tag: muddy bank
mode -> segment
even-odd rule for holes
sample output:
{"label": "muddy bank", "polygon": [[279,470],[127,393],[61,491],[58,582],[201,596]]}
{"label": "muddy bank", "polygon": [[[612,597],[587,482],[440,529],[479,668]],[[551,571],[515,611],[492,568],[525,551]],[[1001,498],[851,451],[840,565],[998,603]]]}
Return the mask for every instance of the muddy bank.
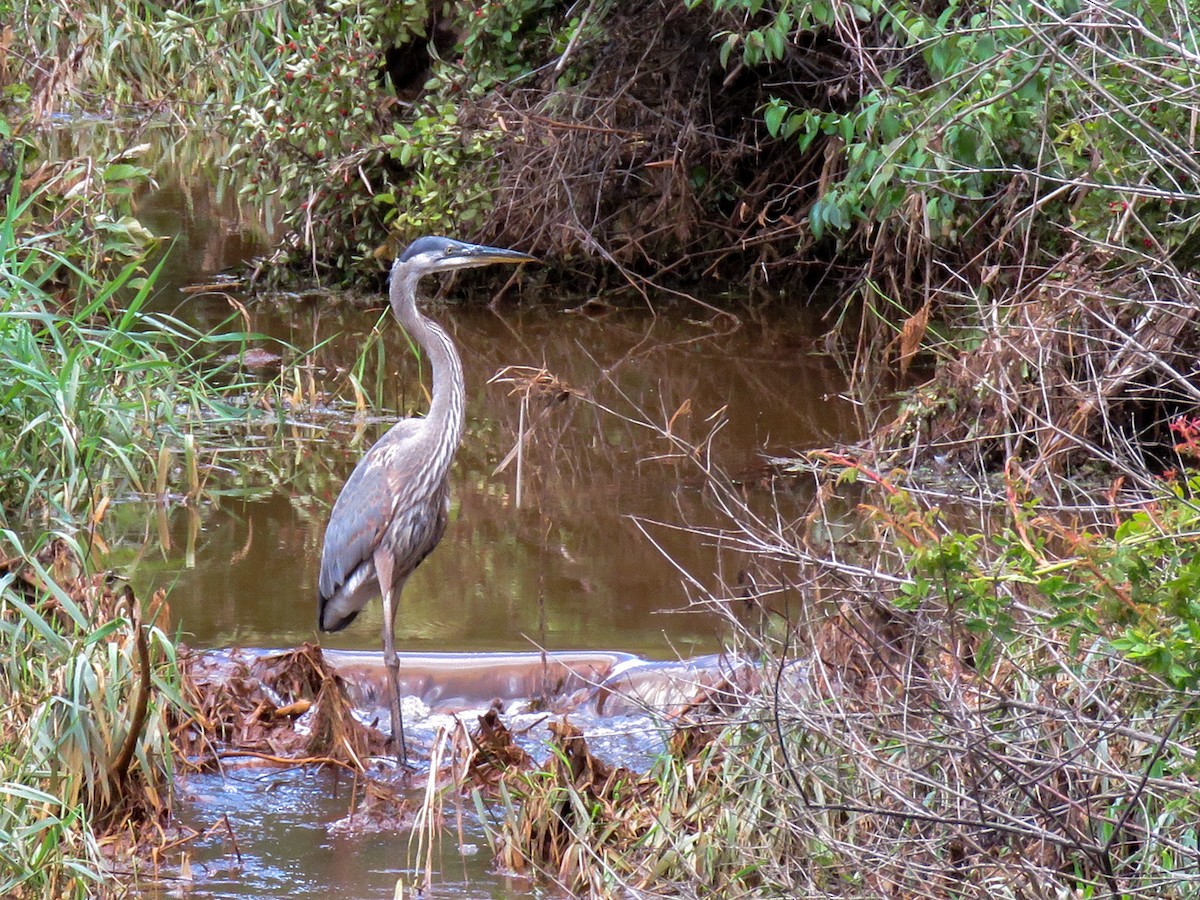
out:
{"label": "muddy bank", "polygon": [[1125,271],[1093,253],[1066,257],[1050,269],[1041,280],[1007,297],[977,328],[979,339],[973,347],[942,357],[933,377],[910,394],[897,417],[873,438],[887,464],[926,465],[949,471],[1005,472],[1016,483],[1067,494],[1081,475],[1103,478],[1105,488],[1120,476],[1138,491],[1149,487],[1148,475],[1181,468],[1180,445],[1187,443],[1179,423],[1194,416],[1200,384],[1194,361],[1200,349],[1200,294],[1195,281],[1171,269]]}

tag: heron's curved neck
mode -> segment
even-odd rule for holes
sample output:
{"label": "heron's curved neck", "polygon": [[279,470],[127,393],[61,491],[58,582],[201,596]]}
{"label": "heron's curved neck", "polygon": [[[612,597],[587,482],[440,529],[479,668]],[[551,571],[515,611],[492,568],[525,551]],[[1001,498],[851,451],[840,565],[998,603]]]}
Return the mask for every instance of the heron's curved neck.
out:
{"label": "heron's curved neck", "polygon": [[[447,468],[460,441],[464,422],[465,393],[461,360],[449,336],[442,328],[419,312],[415,300],[418,276],[398,263],[393,267],[389,298],[394,314],[401,325],[423,350],[430,363],[432,374],[431,404],[426,417],[430,431],[442,451],[448,451],[444,463]],[[437,453],[436,457],[440,460],[443,453]]]}

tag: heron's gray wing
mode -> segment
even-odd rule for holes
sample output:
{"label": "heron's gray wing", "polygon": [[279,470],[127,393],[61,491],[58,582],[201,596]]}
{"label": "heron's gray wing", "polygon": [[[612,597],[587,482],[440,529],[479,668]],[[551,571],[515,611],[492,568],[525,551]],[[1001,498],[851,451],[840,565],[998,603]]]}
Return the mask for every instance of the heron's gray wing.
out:
{"label": "heron's gray wing", "polygon": [[[378,593],[373,557],[401,508],[412,501],[413,494],[420,487],[421,429],[419,420],[402,420],[385,434],[358,463],[335,502],[324,537],[319,583],[322,629],[334,630],[345,626],[370,598]],[[325,607],[332,601],[339,610],[327,612]]]}

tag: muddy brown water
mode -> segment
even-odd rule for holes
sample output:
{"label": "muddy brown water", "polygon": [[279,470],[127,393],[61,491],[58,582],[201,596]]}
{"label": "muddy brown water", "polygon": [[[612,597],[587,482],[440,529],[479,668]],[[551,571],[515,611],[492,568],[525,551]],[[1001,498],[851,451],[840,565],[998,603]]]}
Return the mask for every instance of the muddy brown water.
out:
{"label": "muddy brown water", "polygon": [[[788,453],[828,442],[853,427],[827,364],[805,351],[805,336],[794,326],[750,327],[715,335],[708,326],[640,312],[615,313],[600,321],[566,313],[554,298],[531,298],[550,305],[493,312],[465,305],[433,310],[463,349],[468,383],[467,432],[454,467],[451,521],[441,545],[413,575],[404,592],[397,628],[398,645],[410,651],[616,649],[662,659],[717,650],[722,638],[714,618],[688,610],[677,565],[717,593],[736,580],[738,562],[703,539],[654,524],[639,523],[717,525],[700,469],[643,419],[704,446],[721,468],[753,483],[761,470],[763,452]],[[121,511],[130,521],[156,522],[144,541],[129,542],[137,557],[132,578],[141,594],[164,585],[189,642],[201,647],[284,647],[315,638],[315,599],[322,533],[331,503],[358,457],[393,419],[390,410],[420,408],[422,373],[394,323],[382,323],[387,360],[380,420],[364,426],[340,400],[349,369],[378,313],[344,310],[335,318],[312,302],[286,312],[251,311],[254,329],[324,345],[313,365],[323,414],[291,427],[283,465],[255,452],[218,454],[206,476],[217,499],[146,515],[145,506]],[[530,400],[525,417],[537,423],[520,459],[521,505],[517,505],[518,462],[495,475],[493,471],[516,444],[523,400],[489,379],[511,365],[544,369],[579,395],[548,407],[544,398]],[[374,603],[347,631],[319,638],[324,646],[351,649],[378,648],[382,610]],[[721,419],[724,424],[709,441],[706,434]],[[199,458],[213,462],[201,441]]]}
{"label": "muddy brown water", "polygon": [[[688,605],[699,589],[684,587],[683,571],[717,596],[727,596],[744,561],[737,553],[676,526],[722,526],[698,466],[663,436],[662,427],[703,449],[703,458],[740,479],[753,502],[772,502],[759,480],[764,454],[789,454],[856,435],[858,427],[839,371],[817,351],[820,324],[801,313],[742,314],[739,327],[698,307],[665,302],[595,315],[572,312],[585,298],[523,290],[496,303],[435,303],[428,311],[450,331],[462,352],[467,382],[467,430],[451,475],[454,507],[444,540],[406,585],[396,631],[402,653],[472,653],[473,695],[496,696],[487,654],[520,651],[598,651],[662,661],[720,652],[724,637],[719,619]],[[198,504],[181,502],[187,476],[175,468],[170,503],[128,497],[112,508],[113,564],[128,572],[140,597],[167,588],[174,622],[187,642],[198,648],[284,648],[319,639],[324,648],[378,653],[381,610],[374,603],[346,632],[317,636],[315,596],[323,526],[338,490],[365,449],[400,414],[422,410],[428,373],[383,310],[383,298],[301,297],[253,302],[238,294],[180,292],[264,250],[269,231],[244,210],[211,166],[196,165],[140,194],[138,211],[158,232],[179,235],[157,304],[199,325],[216,325],[243,307],[237,326],[287,343],[297,353],[260,341],[294,380],[297,404],[255,430],[198,441],[205,495]],[[346,814],[350,789],[325,772],[240,769],[187,781],[178,821],[200,830],[227,820],[237,839],[218,833],[191,845],[191,877],[176,873],[148,891],[154,896],[252,897],[390,897],[413,857],[406,834],[340,836],[328,826]],[[474,826],[439,845],[433,896],[532,896],[531,885],[492,873],[484,835]],[[643,762],[661,744],[656,725],[599,713],[590,719],[591,736],[623,763]],[[520,392],[488,380],[514,366],[550,374],[560,403],[533,395],[523,410]],[[518,462],[494,471],[514,446],[522,424],[536,423]],[[357,405],[347,372],[355,372],[368,403],[365,412]],[[775,500],[801,508],[805,498],[784,496]],[[425,726],[450,711],[432,708]]]}

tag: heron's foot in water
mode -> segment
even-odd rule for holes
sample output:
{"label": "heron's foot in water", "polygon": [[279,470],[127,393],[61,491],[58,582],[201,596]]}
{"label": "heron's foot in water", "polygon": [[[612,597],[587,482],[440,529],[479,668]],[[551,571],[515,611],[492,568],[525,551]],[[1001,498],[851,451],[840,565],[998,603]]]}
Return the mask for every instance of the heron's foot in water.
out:
{"label": "heron's foot in water", "polygon": [[387,751],[398,767],[410,771],[415,771],[417,767],[411,760],[407,751],[406,743],[402,737],[393,734],[388,738],[387,747]]}

